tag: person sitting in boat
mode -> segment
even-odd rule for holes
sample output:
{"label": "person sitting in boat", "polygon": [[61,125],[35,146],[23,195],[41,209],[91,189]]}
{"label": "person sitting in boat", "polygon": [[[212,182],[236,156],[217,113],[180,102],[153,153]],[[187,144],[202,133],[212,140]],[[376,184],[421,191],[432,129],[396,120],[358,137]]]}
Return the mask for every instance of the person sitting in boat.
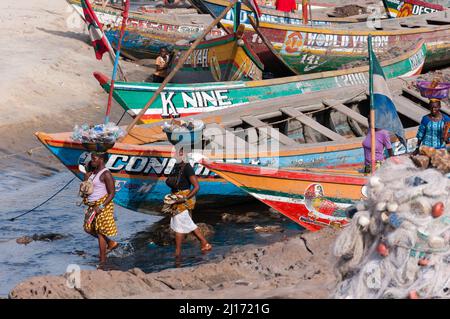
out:
{"label": "person sitting in boat", "polygon": [[[389,157],[394,156],[391,143],[389,134],[386,130],[375,128],[375,164],[376,164],[375,168],[378,169],[381,165],[385,159],[385,150],[386,148]],[[368,133],[362,144],[364,151],[364,156],[365,160],[364,165],[364,174],[370,174],[372,170],[371,153],[371,131],[369,127]]]}
{"label": "person sitting in boat", "polygon": [[282,11],[285,12],[292,12],[294,13],[297,8],[297,5],[295,0],[276,0],[275,7],[276,5],[276,10]]}
{"label": "person sitting in boat", "polygon": [[171,217],[170,226],[175,233],[175,241],[176,245],[175,256],[178,259],[181,255],[181,249],[184,236],[192,232],[199,240],[201,244],[201,250],[203,253],[212,249],[212,245],[206,240],[198,226],[192,221],[191,213],[195,206],[195,196],[200,188],[197,178],[192,167],[189,162],[185,161],[183,148],[180,148],[176,153],[176,163],[169,177],[167,178],[166,183],[171,189],[171,193],[178,196],[179,198],[175,203],[173,208],[174,212]]}
{"label": "person sitting in boat", "polygon": [[99,249],[99,257],[100,261],[99,268],[103,267],[106,261],[106,253],[118,247],[118,243],[108,237],[114,236],[118,233],[114,217],[114,205],[113,201],[115,194],[115,183],[111,172],[104,166],[108,159],[108,153],[92,152],[89,165],[91,169],[86,172],[84,179],[92,182],[93,192],[88,196],[84,198],[84,204],[88,206],[85,213],[84,230],[89,234],[98,239]]}
{"label": "person sitting in boat", "polygon": [[444,129],[446,123],[450,122],[450,117],[440,112],[441,106],[441,101],[438,99],[430,99],[429,106],[430,110],[430,114],[424,116],[421,121],[417,134],[417,148],[414,153],[417,154],[419,151],[419,147],[423,145],[437,149],[441,149],[446,147],[445,134],[446,133]]}
{"label": "person sitting in boat", "polygon": [[166,48],[162,48],[161,47],[159,56],[156,58],[155,65],[156,70],[153,74],[153,82],[156,83],[162,83],[166,77],[168,72],[170,57],[169,52]]}

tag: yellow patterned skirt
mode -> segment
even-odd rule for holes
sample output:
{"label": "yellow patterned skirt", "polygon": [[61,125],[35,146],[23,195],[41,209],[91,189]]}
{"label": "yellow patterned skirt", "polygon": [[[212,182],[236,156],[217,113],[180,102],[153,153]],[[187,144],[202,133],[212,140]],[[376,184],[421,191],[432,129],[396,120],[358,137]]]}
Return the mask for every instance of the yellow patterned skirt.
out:
{"label": "yellow patterned skirt", "polygon": [[[173,205],[173,209],[178,213],[181,213],[187,210],[191,213],[195,206],[196,200],[195,196],[188,199],[185,203],[177,204]],[[176,195],[180,195],[184,197],[186,197],[190,192],[189,188],[188,190],[184,190],[173,193]]]}
{"label": "yellow patterned skirt", "polygon": [[84,200],[84,204],[88,206],[85,212],[85,218],[83,227],[86,232],[90,234],[100,234],[106,236],[117,236],[117,229],[116,224],[114,218],[114,204],[112,201],[102,210],[97,214],[95,214],[94,208],[104,202],[109,195],[105,195],[105,196],[98,200],[94,202],[88,202],[86,197]]}

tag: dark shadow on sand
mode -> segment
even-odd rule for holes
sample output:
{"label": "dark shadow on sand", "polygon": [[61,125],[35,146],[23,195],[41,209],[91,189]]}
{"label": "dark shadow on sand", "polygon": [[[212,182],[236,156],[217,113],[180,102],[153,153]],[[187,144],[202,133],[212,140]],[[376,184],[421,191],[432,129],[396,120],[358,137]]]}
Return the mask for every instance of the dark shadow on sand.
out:
{"label": "dark shadow on sand", "polygon": [[50,30],[43,28],[37,27],[36,29],[43,32],[53,35],[66,38],[75,39],[88,44],[90,40],[88,35],[86,34],[76,32],[68,31],[64,31]]}

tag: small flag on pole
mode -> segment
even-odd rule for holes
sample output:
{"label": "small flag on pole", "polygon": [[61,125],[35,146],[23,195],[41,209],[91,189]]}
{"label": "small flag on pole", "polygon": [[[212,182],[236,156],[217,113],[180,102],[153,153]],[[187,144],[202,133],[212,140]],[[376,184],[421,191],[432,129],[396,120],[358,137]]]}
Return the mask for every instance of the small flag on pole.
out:
{"label": "small flag on pole", "polygon": [[402,144],[406,146],[404,131],[404,129],[399,117],[385,78],[384,73],[379,63],[373,50],[372,49],[371,37],[370,34],[368,44],[369,44],[370,78],[371,109],[373,109],[375,114],[375,128],[384,129],[393,132],[399,139]]}
{"label": "small flag on pole", "polygon": [[100,61],[102,58],[104,53],[109,52],[109,45],[105,35],[104,35],[102,30],[102,26],[94,12],[88,0],[81,0],[81,3],[83,11],[88,28],[89,34],[95,51],[96,57]]}

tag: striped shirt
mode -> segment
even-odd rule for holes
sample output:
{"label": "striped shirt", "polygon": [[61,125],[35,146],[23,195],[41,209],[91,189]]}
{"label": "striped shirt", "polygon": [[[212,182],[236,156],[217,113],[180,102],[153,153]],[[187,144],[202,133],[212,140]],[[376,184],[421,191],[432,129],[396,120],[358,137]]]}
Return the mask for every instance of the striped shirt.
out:
{"label": "striped shirt", "polygon": [[436,149],[440,149],[446,147],[445,143],[443,139],[443,132],[444,126],[446,122],[450,122],[450,117],[442,113],[442,119],[438,121],[432,121],[428,115],[423,117],[417,133],[417,138],[421,141],[421,145],[432,147]]}

